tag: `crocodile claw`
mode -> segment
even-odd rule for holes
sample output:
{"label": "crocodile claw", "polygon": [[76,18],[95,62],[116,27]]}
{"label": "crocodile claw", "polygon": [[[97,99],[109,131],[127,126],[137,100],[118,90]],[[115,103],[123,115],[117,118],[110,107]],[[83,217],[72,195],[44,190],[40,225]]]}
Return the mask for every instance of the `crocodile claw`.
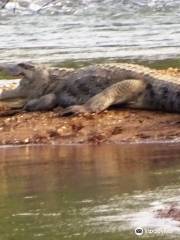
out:
{"label": "crocodile claw", "polygon": [[89,113],[87,109],[82,105],[75,105],[73,106],[67,107],[67,108],[59,113],[59,116],[65,116],[74,115],[85,114]]}

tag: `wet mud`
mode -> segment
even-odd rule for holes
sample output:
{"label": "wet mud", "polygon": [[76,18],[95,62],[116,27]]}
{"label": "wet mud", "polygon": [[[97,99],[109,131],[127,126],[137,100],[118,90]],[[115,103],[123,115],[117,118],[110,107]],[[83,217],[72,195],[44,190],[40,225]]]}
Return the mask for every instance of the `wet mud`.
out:
{"label": "wet mud", "polygon": [[[150,111],[127,109],[109,109],[106,111],[97,115],[96,114],[92,114],[85,116],[77,116],[59,117],[56,112],[44,112],[22,113],[6,117],[0,116],[0,145],[13,144],[39,144],[43,143],[48,144],[90,144],[111,143],[134,142],[170,141],[180,142],[180,119],[179,114]],[[180,70],[178,69],[169,68],[168,70],[160,70],[160,72],[166,74],[166,73],[180,77]],[[0,113],[7,109],[2,105],[0,108]]]}

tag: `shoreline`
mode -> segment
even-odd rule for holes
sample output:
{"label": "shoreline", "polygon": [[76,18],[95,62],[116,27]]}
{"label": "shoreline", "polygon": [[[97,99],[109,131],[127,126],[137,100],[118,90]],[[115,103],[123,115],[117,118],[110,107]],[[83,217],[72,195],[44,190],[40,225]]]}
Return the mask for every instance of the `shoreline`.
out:
{"label": "shoreline", "polygon": [[47,146],[50,147],[71,147],[83,147],[83,146],[87,147],[96,146],[96,147],[101,146],[112,146],[116,145],[119,146],[136,145],[143,145],[141,146],[148,145],[156,145],[154,144],[161,145],[165,144],[174,145],[179,145],[180,143],[180,137],[177,141],[175,140],[168,140],[162,141],[164,140],[146,141],[136,141],[132,142],[128,141],[129,142],[124,141],[116,143],[102,143],[98,144],[88,143],[80,143],[64,144],[53,143],[55,144],[44,143],[34,144],[35,143],[19,144],[10,144],[0,145],[0,150],[8,148],[19,148],[30,147],[28,148],[35,147]]}

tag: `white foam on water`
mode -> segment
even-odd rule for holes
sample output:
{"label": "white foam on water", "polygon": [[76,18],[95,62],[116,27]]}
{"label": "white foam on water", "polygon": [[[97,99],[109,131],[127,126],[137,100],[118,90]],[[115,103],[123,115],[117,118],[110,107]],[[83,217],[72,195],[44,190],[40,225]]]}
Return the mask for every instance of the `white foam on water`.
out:
{"label": "white foam on water", "polygon": [[72,0],[53,1],[47,0],[41,1],[36,0],[32,1],[28,0],[18,0],[9,2],[4,9],[0,10],[0,40],[1,44],[0,49],[0,62],[19,61],[30,61],[47,63],[49,62],[54,63],[71,60],[75,61],[80,60],[89,60],[101,58],[116,59],[140,59],[157,60],[173,58],[175,59],[180,57],[180,43],[179,45],[180,34],[179,30],[180,26],[179,18],[180,10],[180,0],[128,0],[124,1],[114,0],[87,0],[89,1],[81,0],[76,1]]}
{"label": "white foam on water", "polygon": [[141,192],[133,195],[125,195],[122,197],[117,197],[111,198],[107,204],[100,205],[89,209],[88,207],[83,209],[84,215],[92,213],[90,214],[94,215],[89,219],[88,224],[93,227],[97,230],[100,229],[107,232],[116,231],[121,231],[134,230],[137,228],[142,228],[145,234],[152,235],[157,235],[172,236],[180,234],[180,222],[176,221],[171,218],[162,218],[158,217],[158,211],[168,209],[172,206],[179,206],[180,199],[178,186],[173,186],[171,187],[166,187],[162,190],[156,192],[156,191]]}

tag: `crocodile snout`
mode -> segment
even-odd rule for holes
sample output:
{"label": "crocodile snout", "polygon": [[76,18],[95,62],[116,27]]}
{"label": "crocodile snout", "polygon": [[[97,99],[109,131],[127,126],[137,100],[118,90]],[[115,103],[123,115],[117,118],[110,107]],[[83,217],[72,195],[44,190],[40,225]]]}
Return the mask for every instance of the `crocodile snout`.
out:
{"label": "crocodile snout", "polygon": [[22,69],[17,65],[15,64],[0,64],[0,71],[2,71],[12,76],[18,76],[23,75]]}

